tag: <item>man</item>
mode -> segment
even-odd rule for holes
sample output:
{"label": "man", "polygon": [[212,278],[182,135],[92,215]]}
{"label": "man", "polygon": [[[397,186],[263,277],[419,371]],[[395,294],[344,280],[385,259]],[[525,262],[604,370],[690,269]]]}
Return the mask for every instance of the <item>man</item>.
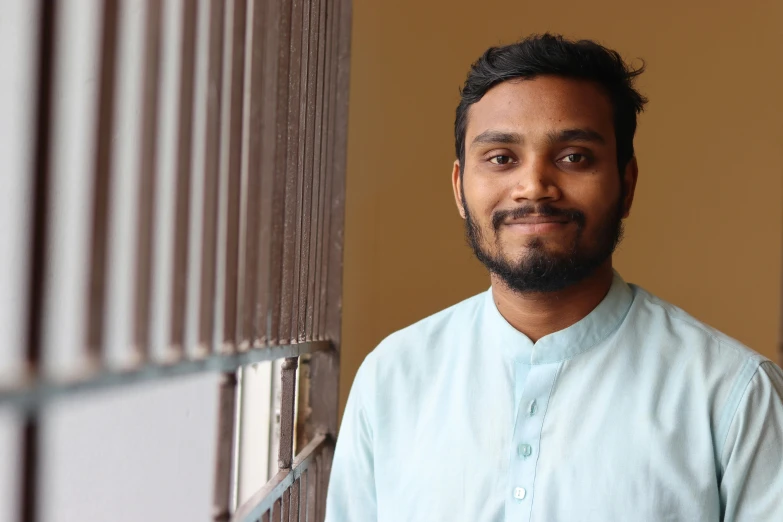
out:
{"label": "man", "polygon": [[612,267],[612,255],[633,202],[638,170],[633,147],[637,116],[646,101],[631,84],[641,70],[630,70],[617,53],[590,41],[574,42],[546,34],[487,51],[472,67],[462,92],[455,125],[456,155],[452,177],[455,199],[474,253],[490,272],[491,289],[389,336],[365,359],[355,379],[337,442],[327,502],[328,522],[485,521],[544,522],[783,521],[783,371],[763,357],[640,288],[625,283]]}

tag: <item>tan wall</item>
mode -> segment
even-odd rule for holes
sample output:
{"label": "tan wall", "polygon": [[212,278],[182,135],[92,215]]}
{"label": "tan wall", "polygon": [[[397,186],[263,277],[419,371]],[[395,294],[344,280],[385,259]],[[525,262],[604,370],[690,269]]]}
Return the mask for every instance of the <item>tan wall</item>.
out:
{"label": "tan wall", "polygon": [[775,357],[780,309],[783,221],[783,2],[775,0],[666,1],[581,1],[538,2],[515,0],[354,0],[354,20],[348,164],[341,403],[363,358],[385,335],[488,287],[488,277],[464,243],[462,223],[454,207],[450,186],[454,111],[469,64],[489,46],[513,41],[528,33],[550,31],[597,40],[620,51],[628,59],[643,57],[649,66],[637,85],[651,99],[635,140],[641,173],[635,205],[615,264],[628,281],[637,283],[770,357]]}

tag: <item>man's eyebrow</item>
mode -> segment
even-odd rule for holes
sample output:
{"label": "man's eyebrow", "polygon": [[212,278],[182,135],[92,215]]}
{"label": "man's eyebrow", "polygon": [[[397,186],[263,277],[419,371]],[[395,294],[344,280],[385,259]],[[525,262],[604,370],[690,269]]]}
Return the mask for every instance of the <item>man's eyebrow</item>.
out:
{"label": "man's eyebrow", "polygon": [[481,133],[473,139],[470,146],[472,147],[478,144],[484,143],[501,144],[520,144],[524,141],[522,135],[514,132],[510,132],[493,130],[488,130]]}
{"label": "man's eyebrow", "polygon": [[557,131],[553,131],[547,134],[548,141],[551,145],[561,143],[574,141],[591,142],[595,142],[605,144],[606,140],[601,134],[594,130],[587,128],[576,128]]}

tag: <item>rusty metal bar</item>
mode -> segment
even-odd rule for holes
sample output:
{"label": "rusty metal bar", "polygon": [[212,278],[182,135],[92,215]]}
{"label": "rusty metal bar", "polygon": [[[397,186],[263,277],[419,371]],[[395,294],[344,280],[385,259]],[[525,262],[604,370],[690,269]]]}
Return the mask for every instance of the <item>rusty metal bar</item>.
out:
{"label": "rusty metal bar", "polygon": [[185,1],[182,5],[182,39],[179,94],[175,191],[175,222],[171,304],[171,315],[170,360],[180,360],[184,354],[185,336],[188,263],[191,183],[193,106],[195,72],[195,58],[197,15],[197,2]]}
{"label": "rusty metal bar", "polygon": [[137,205],[138,211],[137,222],[136,263],[133,338],[134,362],[138,363],[149,358],[150,335],[149,331],[152,290],[152,254],[154,235],[157,169],[156,160],[157,153],[159,88],[161,41],[161,26],[162,8],[160,0],[147,0],[146,7],[144,64],[141,118],[139,175],[140,185]]}
{"label": "rusty metal bar", "polygon": [[290,498],[291,492],[290,488],[283,492],[281,506],[281,515],[280,520],[284,522],[288,522],[290,515],[291,509]]}
{"label": "rusty metal bar", "polygon": [[351,10],[350,0],[339,0],[333,22],[338,24],[334,34],[336,78],[334,97],[334,127],[327,133],[334,136],[329,163],[330,175],[328,198],[329,228],[325,229],[328,249],[324,254],[329,257],[327,266],[326,283],[327,288],[324,333],[337,349],[328,355],[315,355],[310,358],[310,398],[311,414],[305,429],[309,437],[321,432],[336,434],[338,427],[339,352],[342,285],[342,264],[345,173],[347,146],[347,120],[349,53],[350,44]]}
{"label": "rusty metal bar", "polygon": [[332,191],[329,211],[331,216],[329,236],[330,255],[328,277],[326,334],[331,341],[339,342],[342,304],[342,281],[345,179],[347,156],[347,140],[348,106],[351,24],[351,0],[338,0],[339,8],[337,17],[339,24],[337,34],[337,64],[335,114],[335,125],[332,166],[333,170],[332,181]]}
{"label": "rusty metal bar", "polygon": [[[43,331],[47,250],[50,186],[52,128],[55,76],[55,44],[57,32],[56,3],[45,0],[39,2],[36,111],[34,154],[32,160],[33,190],[32,213],[32,239],[30,245],[30,269],[28,283],[26,346],[26,374],[30,380],[36,379],[40,368]],[[39,452],[40,445],[38,418],[32,414],[25,415],[21,441],[22,450],[21,496],[17,514],[19,522],[38,522],[38,482],[40,473]]]}
{"label": "rusty metal bar", "polygon": [[206,106],[206,129],[204,145],[205,156],[204,165],[204,190],[201,274],[201,286],[199,308],[199,352],[206,353],[210,351],[213,343],[214,315],[215,317],[214,302],[216,281],[217,227],[219,194],[220,128],[223,57],[224,7],[224,0],[210,0],[208,78]]}
{"label": "rusty metal bar", "polygon": [[306,8],[309,8],[309,14],[306,18],[308,24],[307,65],[303,72],[307,87],[302,98],[304,114],[300,116],[300,122],[304,121],[304,135],[300,135],[300,156],[302,160],[301,170],[302,180],[300,197],[302,201],[299,217],[296,257],[299,265],[298,272],[295,276],[295,297],[296,319],[293,325],[295,339],[304,341],[306,336],[307,300],[309,290],[311,229],[313,193],[315,179],[313,150],[315,141],[315,109],[317,93],[317,79],[319,27],[319,0],[310,0]]}
{"label": "rusty metal bar", "polygon": [[219,389],[218,436],[215,481],[213,503],[213,521],[222,522],[230,520],[232,499],[231,491],[232,473],[232,465],[235,422],[237,378],[234,372],[222,374]]}
{"label": "rusty metal bar", "polygon": [[[262,514],[270,509],[276,500],[282,497],[284,491],[288,490],[297,479],[302,479],[305,472],[313,465],[315,456],[321,453],[324,449],[333,445],[333,439],[325,435],[319,435],[312,440],[294,459],[291,469],[281,470],[257,492],[241,506],[237,510],[232,518],[233,522],[248,522],[258,520]],[[300,500],[304,497],[303,492],[307,486],[300,485]],[[300,506],[300,519],[303,519],[304,511]]]}
{"label": "rusty metal bar", "polygon": [[239,280],[238,268],[239,260],[239,227],[240,223],[242,140],[244,89],[246,10],[246,0],[234,0],[231,39],[231,70],[229,111],[227,124],[228,128],[227,142],[221,151],[228,156],[223,163],[227,171],[220,174],[227,176],[227,218],[224,308],[222,346],[224,352],[235,351],[238,326],[238,300],[237,296]]}
{"label": "rusty metal bar", "polygon": [[[259,43],[254,46],[254,52],[263,50],[259,67],[254,65],[253,74],[259,73],[258,115],[251,110],[251,118],[256,117],[255,123],[256,141],[249,154],[249,170],[258,185],[255,199],[250,200],[257,216],[257,230],[248,230],[248,234],[252,234],[256,241],[255,263],[247,265],[255,268],[255,287],[247,290],[253,297],[252,308],[245,310],[248,323],[247,327],[251,342],[266,342],[269,337],[268,319],[270,298],[270,277],[273,210],[275,204],[273,200],[278,122],[278,105],[288,96],[277,98],[279,55],[281,51],[288,52],[289,43],[286,35],[290,30],[290,22],[283,26],[278,20],[283,18],[281,1],[254,0],[259,16],[253,20],[262,23],[256,34]],[[246,286],[252,285],[249,279]]]}
{"label": "rusty metal bar", "polygon": [[323,520],[325,518],[326,510],[326,496],[328,488],[328,484],[331,473],[333,454],[333,449],[330,447],[326,447],[322,455],[322,465],[320,468],[319,486],[318,511],[320,515],[319,520]]}
{"label": "rusty metal bar", "polygon": [[261,517],[261,521],[264,522],[270,522],[270,514],[267,510]]}
{"label": "rusty metal bar", "polygon": [[49,401],[75,394],[131,385],[180,376],[206,372],[229,372],[248,365],[288,357],[298,357],[305,354],[331,350],[331,344],[325,341],[268,347],[258,346],[252,350],[231,354],[212,354],[196,359],[186,359],[175,363],[161,362],[151,362],[122,371],[107,369],[101,369],[96,372],[88,372],[75,380],[67,381],[56,379],[30,379],[23,387],[0,388],[0,406],[13,407],[19,411],[33,412]]}
{"label": "rusty metal bar", "polygon": [[316,510],[316,497],[319,485],[318,480],[318,471],[320,467],[321,455],[319,453],[307,471],[307,482],[306,509],[307,521],[314,522],[318,521]]}
{"label": "rusty metal bar", "polygon": [[289,516],[288,520],[284,520],[283,522],[298,522],[300,519],[299,512],[300,514],[299,507],[300,497],[299,492],[300,490],[301,478],[294,481],[290,487],[290,509]]}
{"label": "rusty metal bar", "polygon": [[279,469],[290,469],[293,459],[294,414],[294,405],[296,398],[295,392],[296,380],[296,371],[298,364],[298,357],[289,357],[284,360],[281,367],[281,391],[280,424],[280,435],[278,465]]}
{"label": "rusty metal bar", "polygon": [[90,255],[86,345],[88,364],[93,368],[101,364],[104,340],[104,314],[106,299],[106,264],[108,252],[108,238],[110,209],[112,143],[116,73],[116,62],[118,23],[118,9],[117,0],[103,0],[102,31],[100,50],[100,62],[98,76],[98,99],[94,169]]}
{"label": "rusty metal bar", "polygon": [[21,439],[22,449],[23,472],[21,482],[22,495],[20,501],[19,521],[24,522],[38,522],[39,517],[38,502],[38,482],[40,473],[39,450],[41,446],[38,417],[34,415],[27,415],[24,420]]}
{"label": "rusty metal bar", "polygon": [[[247,230],[248,235],[253,234],[256,250],[254,263],[248,262],[249,269],[254,271],[254,288],[247,288],[246,309],[246,332],[251,342],[267,342],[267,318],[269,307],[269,278],[271,257],[272,199],[275,161],[277,90],[277,77],[280,30],[277,20],[280,16],[280,2],[254,0],[254,10],[259,16],[253,20],[261,23],[260,29],[255,30],[254,40],[258,41],[253,50],[263,49],[260,65],[253,65],[253,74],[258,72],[261,77],[257,86],[260,92],[254,95],[260,103],[257,114],[251,109],[251,125],[255,125],[255,139],[249,155],[249,174],[255,178],[257,186],[254,198],[248,197],[252,212],[256,213],[256,230]],[[247,287],[253,283],[248,279]]]}
{"label": "rusty metal bar", "polygon": [[318,316],[320,308],[321,265],[324,239],[323,234],[325,184],[325,154],[327,141],[323,136],[326,126],[328,105],[324,107],[328,89],[328,55],[327,50],[331,35],[327,28],[327,14],[331,3],[327,0],[320,0],[319,21],[319,37],[318,73],[319,83],[316,104],[316,143],[313,151],[316,156],[315,164],[314,203],[313,221],[311,225],[313,242],[311,244],[310,277],[308,295],[306,339],[311,340],[320,337],[318,329]]}
{"label": "rusty metal bar", "polygon": [[[280,31],[276,88],[277,100],[275,124],[274,159],[273,172],[270,172],[271,198],[270,212],[269,273],[265,280],[268,285],[266,307],[261,307],[260,318],[263,322],[266,342],[273,344],[280,342],[281,308],[283,285],[283,245],[285,237],[285,198],[288,182],[288,144],[290,140],[289,115],[292,96],[291,85],[292,56],[299,40],[293,37],[294,17],[294,0],[281,0],[280,7],[279,25]],[[278,2],[270,2],[274,7]]]}
{"label": "rusty metal bar", "polygon": [[271,512],[270,520],[274,522],[277,522],[281,520],[281,500],[278,498],[274,503]]}
{"label": "rusty metal bar", "polygon": [[300,158],[299,149],[300,135],[304,131],[301,111],[302,85],[304,83],[303,72],[306,68],[306,55],[301,48],[308,40],[303,36],[307,34],[305,17],[309,18],[309,10],[304,8],[308,0],[292,0],[291,47],[289,77],[290,84],[288,110],[288,128],[287,159],[284,216],[283,253],[280,304],[280,341],[289,343],[293,338],[295,281],[297,262],[296,253],[298,218],[301,207],[301,200],[299,195],[301,191]]}
{"label": "rusty metal bar", "polygon": [[265,2],[261,0],[251,0],[248,8],[249,32],[247,39],[245,87],[242,172],[243,184],[246,188],[243,198],[243,226],[239,228],[243,234],[241,283],[239,290],[241,296],[242,308],[239,343],[240,350],[252,346],[257,336],[255,323],[258,312],[257,303],[260,298],[258,280],[260,254],[259,249],[261,211],[258,206],[261,199],[261,149],[263,145],[262,130],[264,114],[264,90],[265,56],[267,52],[267,43],[265,39]]}
{"label": "rusty metal bar", "polygon": [[302,296],[302,277],[303,247],[306,231],[304,224],[303,215],[308,211],[307,196],[310,192],[311,174],[307,164],[308,148],[308,136],[312,131],[310,124],[310,96],[311,90],[310,61],[311,55],[310,51],[312,28],[312,7],[314,0],[304,0],[303,4],[301,66],[301,88],[299,102],[298,146],[296,158],[297,172],[296,215],[294,219],[295,235],[295,240],[293,264],[293,285],[291,293],[291,327],[290,340],[299,339],[299,318],[303,310],[300,304]]}
{"label": "rusty metal bar", "polygon": [[301,485],[299,495],[299,506],[298,506],[300,518],[298,519],[307,521],[307,492],[309,487],[313,487],[308,484],[308,475],[307,471],[304,471],[300,479]]}
{"label": "rusty metal bar", "polygon": [[56,4],[47,0],[40,0],[39,11],[36,115],[34,141],[34,154],[32,158],[32,209],[30,219],[32,226],[30,248],[30,267],[28,285],[26,344],[27,373],[32,378],[36,378],[40,368],[44,327],[43,314],[45,303],[46,266],[48,247],[50,203],[52,140],[55,69],[55,41],[57,29],[56,16]]}
{"label": "rusty metal bar", "polygon": [[334,146],[335,134],[337,130],[336,121],[337,62],[338,38],[337,32],[339,28],[338,0],[331,0],[329,8],[329,27],[327,35],[328,49],[327,53],[329,65],[328,70],[328,80],[326,140],[324,194],[324,217],[320,232],[322,247],[320,273],[321,273],[318,324],[319,338],[326,338],[327,299],[330,253],[331,209],[331,198],[334,174]]}

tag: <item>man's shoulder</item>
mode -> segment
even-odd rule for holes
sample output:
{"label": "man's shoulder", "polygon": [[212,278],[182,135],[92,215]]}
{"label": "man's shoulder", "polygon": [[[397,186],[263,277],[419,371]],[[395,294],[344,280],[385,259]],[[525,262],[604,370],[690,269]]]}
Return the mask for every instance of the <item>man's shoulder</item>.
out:
{"label": "man's shoulder", "polygon": [[476,324],[477,317],[480,312],[487,297],[486,292],[482,292],[418,321],[387,336],[372,352],[373,357],[380,358],[397,357],[412,351],[411,355],[423,356],[429,351],[436,350],[446,342],[452,336],[459,336],[461,332],[467,331]]}
{"label": "man's shoulder", "polygon": [[635,295],[632,309],[634,317],[644,328],[640,328],[644,335],[661,338],[655,343],[657,349],[686,357],[709,360],[711,364],[718,366],[732,366],[747,364],[753,366],[757,366],[768,359],[740,341],[696,318],[681,308],[660,298],[636,285],[630,285]]}

